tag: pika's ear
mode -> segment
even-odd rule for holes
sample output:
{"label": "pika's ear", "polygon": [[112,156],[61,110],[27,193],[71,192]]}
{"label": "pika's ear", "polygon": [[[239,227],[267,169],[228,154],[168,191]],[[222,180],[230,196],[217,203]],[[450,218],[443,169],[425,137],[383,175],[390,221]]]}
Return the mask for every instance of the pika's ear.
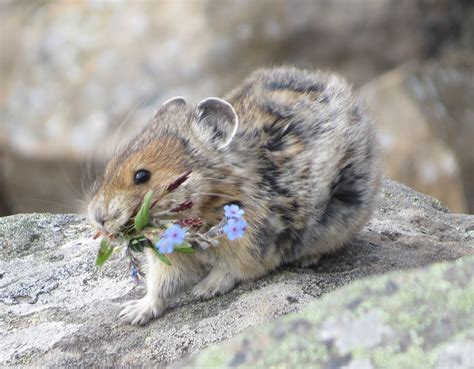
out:
{"label": "pika's ear", "polygon": [[193,123],[195,132],[201,140],[210,146],[220,149],[224,148],[229,145],[237,131],[238,125],[238,117],[232,105],[226,101],[218,98],[213,97],[203,100],[198,104],[195,118]]}
{"label": "pika's ear", "polygon": [[165,113],[171,112],[184,107],[186,106],[186,102],[184,98],[180,96],[176,96],[167,100],[157,109],[153,115],[153,119],[154,119],[161,115]]}

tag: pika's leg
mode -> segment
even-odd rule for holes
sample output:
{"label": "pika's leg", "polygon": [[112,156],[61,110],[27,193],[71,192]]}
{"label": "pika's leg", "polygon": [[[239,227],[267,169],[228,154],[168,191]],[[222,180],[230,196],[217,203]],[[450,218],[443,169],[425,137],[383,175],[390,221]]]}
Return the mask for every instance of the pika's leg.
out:
{"label": "pika's leg", "polygon": [[146,279],[147,289],[146,295],[143,298],[126,302],[122,307],[119,317],[125,322],[135,325],[143,325],[153,318],[159,317],[165,310],[170,299],[175,296],[182,290],[193,282],[199,280],[205,271],[187,255],[187,260],[177,255],[170,258],[173,265],[170,266],[163,264],[150,249],[145,249],[148,265],[148,271]]}
{"label": "pika's leg", "polygon": [[232,271],[226,268],[220,267],[218,266],[211,269],[208,275],[196,285],[193,289],[193,293],[195,297],[206,298],[211,298],[211,297],[224,294],[229,291],[235,286],[239,279]]}
{"label": "pika's leg", "polygon": [[232,263],[228,263],[221,261],[221,263],[213,267],[205,278],[200,281],[193,289],[193,293],[195,297],[204,298],[209,298],[227,293],[229,291],[238,283],[245,280],[249,280],[257,278],[265,274],[265,270],[262,265],[256,264],[251,267],[239,265],[236,259],[232,259]]}

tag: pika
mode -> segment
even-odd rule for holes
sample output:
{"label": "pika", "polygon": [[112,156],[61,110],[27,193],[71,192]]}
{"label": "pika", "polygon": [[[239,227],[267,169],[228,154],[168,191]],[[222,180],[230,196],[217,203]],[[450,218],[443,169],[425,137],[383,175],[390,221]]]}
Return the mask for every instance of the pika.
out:
{"label": "pika", "polygon": [[[237,241],[219,240],[219,246],[197,251],[192,254],[170,253],[171,266],[161,263],[151,249],[146,248],[148,269],[145,295],[142,299],[126,302],[119,315],[125,322],[142,325],[162,314],[171,298],[190,286],[195,297],[208,298],[228,292],[239,282],[260,277],[284,264],[295,263],[304,267],[315,264],[322,255],[335,251],[349,242],[369,219],[376,203],[380,179],[374,124],[345,81],[334,74],[304,71],[288,67],[258,70],[224,98],[207,98],[194,107],[180,97],[172,98],[159,107],[147,127],[107,164],[104,174],[88,207],[89,220],[97,230],[116,235],[134,215],[149,189],[160,199],[152,211],[159,212],[190,199],[195,205],[187,211],[186,216],[200,216],[208,227],[220,222],[225,204],[237,204],[244,210],[248,227],[243,238]],[[175,191],[164,195],[168,185],[185,172],[190,172],[189,178]]]}

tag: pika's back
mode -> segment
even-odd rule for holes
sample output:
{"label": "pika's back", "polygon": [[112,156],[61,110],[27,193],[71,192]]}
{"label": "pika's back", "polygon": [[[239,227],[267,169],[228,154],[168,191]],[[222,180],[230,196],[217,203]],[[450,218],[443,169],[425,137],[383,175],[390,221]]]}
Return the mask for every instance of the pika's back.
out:
{"label": "pika's back", "polygon": [[264,124],[267,119],[274,120],[287,120],[297,116],[302,120],[306,118],[319,121],[318,126],[321,130],[325,122],[331,121],[333,126],[344,122],[341,118],[354,103],[354,98],[350,87],[345,81],[337,75],[318,71],[314,72],[305,71],[294,68],[278,68],[274,69],[265,69],[254,72],[251,76],[225,98],[235,107],[241,121],[247,124],[244,128],[258,128],[258,124]]}
{"label": "pika's back", "polygon": [[303,71],[295,68],[278,68],[260,70],[254,73],[238,87],[225,97],[234,107],[239,118],[239,130],[230,147],[238,151],[258,149],[259,153],[269,159],[278,167],[298,167],[311,160],[312,173],[316,169],[327,174],[328,179],[342,167],[353,162],[364,161],[376,165],[376,146],[374,125],[363,105],[354,95],[351,88],[343,78],[331,73]]}
{"label": "pika's back", "polygon": [[[226,97],[236,110],[240,123],[239,130],[230,147],[231,154],[238,158],[234,165],[245,162],[251,179],[260,190],[260,196],[265,202],[267,228],[277,235],[280,252],[291,259],[299,257],[302,249],[310,248],[316,240],[322,253],[336,249],[346,242],[365,224],[373,210],[380,180],[380,174],[373,122],[346,82],[336,75],[322,72],[307,72],[290,67],[257,71]],[[258,236],[264,244],[270,235],[263,234]]]}
{"label": "pika's back", "polygon": [[265,153],[274,158],[277,165],[288,161],[289,157],[299,158],[309,155],[332,167],[342,165],[351,159],[357,159],[362,156],[373,160],[376,145],[374,125],[363,105],[354,95],[352,89],[343,78],[331,73],[303,71],[295,68],[262,69],[254,73],[238,87],[225,97],[234,107],[239,118],[239,130],[234,141],[235,146],[244,146],[263,149]]}

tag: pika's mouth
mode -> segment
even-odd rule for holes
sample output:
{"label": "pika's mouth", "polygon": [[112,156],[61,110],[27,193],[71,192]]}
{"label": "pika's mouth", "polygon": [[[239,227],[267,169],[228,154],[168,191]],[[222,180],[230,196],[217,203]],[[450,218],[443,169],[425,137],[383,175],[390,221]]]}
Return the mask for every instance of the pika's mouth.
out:
{"label": "pika's mouth", "polygon": [[133,217],[126,217],[122,215],[122,217],[102,220],[100,223],[97,219],[91,222],[91,224],[95,229],[94,240],[100,236],[105,236],[109,238],[113,238],[124,234],[131,231],[133,228]]}
{"label": "pika's mouth", "polygon": [[124,234],[126,234],[133,230],[133,220],[130,219],[125,223],[117,228],[117,230],[111,231],[103,227],[99,229],[96,228],[96,231],[92,239],[96,239],[101,236],[104,236],[110,239],[113,239]]}

